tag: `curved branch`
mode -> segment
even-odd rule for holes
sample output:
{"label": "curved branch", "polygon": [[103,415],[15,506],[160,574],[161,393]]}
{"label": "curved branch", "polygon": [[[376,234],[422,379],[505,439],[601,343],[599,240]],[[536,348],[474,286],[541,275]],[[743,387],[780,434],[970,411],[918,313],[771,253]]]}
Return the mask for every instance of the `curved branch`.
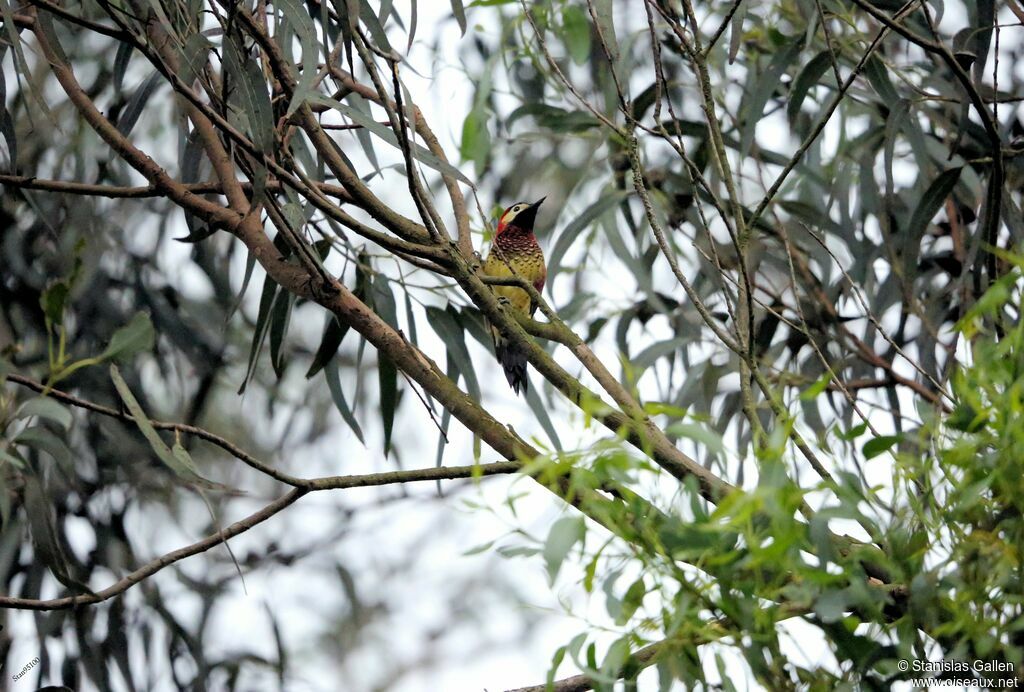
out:
{"label": "curved branch", "polygon": [[10,597],[0,597],[0,608],[43,611],[64,609],[99,603],[115,597],[168,566],[186,558],[209,550],[233,537],[245,532],[280,512],[310,492],[337,489],[378,486],[410,482],[448,480],[516,473],[523,467],[517,462],[498,462],[490,464],[452,467],[439,467],[360,475],[327,477],[309,480],[305,487],[295,488],[260,510],[197,542],[170,552],[149,562],[125,576],[110,586],[98,592],[45,600]]}
{"label": "curved branch", "polygon": [[260,510],[208,537],[200,541],[168,553],[152,561],[132,572],[105,589],[91,594],[83,594],[47,600],[30,599],[11,597],[0,597],[0,608],[8,608],[43,611],[64,609],[103,602],[120,594],[168,566],[183,559],[208,550],[239,534],[243,533],[273,516],[292,504],[310,491],[303,488],[295,488]]}
{"label": "curved branch", "polygon": [[[135,199],[161,197],[165,193],[155,185],[137,186],[117,186],[37,178],[32,176],[0,174],[0,184],[14,188],[47,191],[84,196],[102,197],[114,199],[119,198]],[[223,187],[217,182],[203,182],[201,183],[181,183],[182,188],[194,194],[224,194]],[[340,186],[327,183],[317,183],[317,188],[324,194],[335,198],[344,203],[353,202],[351,196]],[[268,180],[265,186],[266,191],[278,191],[284,187],[280,180]],[[252,183],[243,182],[242,187],[246,193],[252,193]]]}

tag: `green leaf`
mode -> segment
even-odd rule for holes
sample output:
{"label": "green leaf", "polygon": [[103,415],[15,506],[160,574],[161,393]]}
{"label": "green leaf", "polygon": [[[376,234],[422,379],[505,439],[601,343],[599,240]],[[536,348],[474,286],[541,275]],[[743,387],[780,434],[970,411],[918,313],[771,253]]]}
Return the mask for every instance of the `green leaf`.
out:
{"label": "green leaf", "polygon": [[451,5],[453,14],[460,28],[461,35],[464,36],[467,29],[467,21],[463,4],[461,0],[451,0]]}
{"label": "green leaf", "polygon": [[866,63],[864,73],[868,80],[879,96],[882,103],[891,107],[900,101],[900,97],[890,79],[886,68],[884,64],[877,56],[871,55]]}
{"label": "green leaf", "polygon": [[465,379],[468,392],[475,401],[481,401],[481,390],[465,340],[464,328],[460,322],[457,314],[450,305],[445,311],[433,306],[426,306],[427,320],[444,343],[448,351],[447,355],[449,363],[456,364],[458,370]]}
{"label": "green leaf", "polygon": [[285,356],[284,341],[286,336],[295,299],[295,295],[281,290],[274,302],[269,328],[271,364],[278,379],[282,378],[285,367]]}
{"label": "green leaf", "polygon": [[269,327],[271,312],[278,294],[277,285],[268,274],[265,279],[255,325],[246,372],[238,393],[243,394],[255,370],[256,363]]}
{"label": "green leaf", "polygon": [[831,623],[836,622],[842,618],[849,605],[849,599],[845,590],[831,590],[821,595],[816,601],[814,607],[815,612],[822,621],[826,623]]}
{"label": "green leaf", "polygon": [[349,328],[348,325],[344,325],[333,315],[328,314],[323,336],[312,363],[305,377],[309,379],[323,368],[336,354]]}
{"label": "green leaf", "polygon": [[197,467],[189,455],[183,448],[177,454],[170,449],[159,435],[125,381],[116,365],[110,364],[110,376],[119,394],[135,424],[146,439],[157,458],[180,477],[190,481],[199,481],[210,483],[199,475]]}
{"label": "green leaf", "polygon": [[592,0],[589,5],[592,9],[598,31],[612,60],[613,66],[618,66],[621,56],[614,25],[613,12],[613,0]]}
{"label": "green leaf", "polygon": [[273,154],[274,144],[273,115],[271,103],[263,73],[251,58],[240,50],[232,39],[223,44],[224,65],[231,82],[240,100],[239,108],[232,109],[230,113],[231,119],[247,132],[259,150],[268,155]]}
{"label": "green leaf", "polygon": [[668,426],[665,432],[671,435],[693,440],[708,451],[717,456],[725,456],[726,452],[723,439],[721,435],[703,424],[679,422]]}
{"label": "green leaf", "polygon": [[369,3],[364,0],[347,0],[350,4],[355,3],[359,14],[359,18],[369,31],[372,38],[379,48],[385,52],[392,53],[393,49],[390,44],[385,30],[378,17],[374,12]]}
{"label": "green leaf", "polygon": [[817,398],[823,392],[824,392],[832,380],[832,372],[826,372],[820,377],[813,384],[803,391],[800,395],[801,400],[806,401],[811,401]]}
{"label": "green leaf", "polygon": [[527,103],[515,109],[508,117],[505,125],[510,128],[515,121],[526,116],[533,117],[538,126],[559,133],[579,133],[591,129],[600,127],[602,123],[587,111],[572,111],[542,103]]}
{"label": "green leaf", "polygon": [[138,312],[128,324],[122,327],[115,332],[103,353],[99,355],[99,360],[117,360],[122,361],[137,353],[152,350],[155,343],[155,331],[148,315],[143,312]]}
{"label": "green leaf", "polygon": [[275,0],[275,6],[280,9],[294,29],[298,37],[302,50],[302,69],[286,114],[289,118],[313,93],[313,86],[318,74],[319,46],[315,27],[308,13],[294,0]]}
{"label": "green leaf", "polygon": [[733,64],[739,52],[743,36],[743,27],[748,11],[749,0],[739,0],[739,4],[736,9],[730,22],[730,37],[728,53],[728,60],[729,64]]}
{"label": "green leaf", "polygon": [[563,39],[571,59],[578,65],[583,65],[589,60],[591,48],[591,35],[590,24],[586,14],[581,8],[575,5],[566,5],[562,11]]}
{"label": "green leaf", "polygon": [[978,319],[985,316],[994,317],[1002,311],[1011,296],[1011,290],[1019,280],[1019,273],[1014,271],[1006,274],[993,283],[957,323],[956,328],[970,335],[971,324]]}
{"label": "green leaf", "polygon": [[863,422],[844,432],[838,432],[837,437],[842,440],[849,442],[857,438],[867,430],[867,422]]}
{"label": "green leaf", "polygon": [[790,98],[787,108],[787,116],[790,123],[794,123],[801,110],[802,103],[811,88],[817,85],[822,76],[828,69],[832,61],[831,52],[827,50],[823,50],[804,66],[794,81],[790,91]]}
{"label": "green leaf", "polygon": [[61,547],[53,503],[46,495],[39,479],[35,474],[26,474],[23,494],[30,532],[37,559],[47,566],[60,583],[78,592],[90,592],[87,586],[72,576],[67,559]]}
{"label": "green leaf", "polygon": [[[203,71],[208,59],[209,53],[213,47],[213,43],[201,33],[196,32],[187,37],[179,53],[179,76],[185,85],[191,86]],[[132,47],[130,43],[126,43],[122,46]]]}
{"label": "green leaf", "polygon": [[600,672],[610,679],[614,680],[618,678],[620,672],[626,664],[630,657],[631,645],[630,646],[631,635],[626,635],[616,640],[609,648],[601,665]]}
{"label": "green leaf", "polygon": [[154,71],[135,91],[118,118],[116,124],[117,129],[123,136],[128,136],[137,122],[145,106],[152,101],[154,91],[165,82],[162,74],[158,71]]}
{"label": "green leaf", "polygon": [[643,350],[630,361],[634,369],[634,377],[638,380],[644,371],[653,365],[659,360],[667,356],[671,359],[682,348],[693,341],[692,337],[677,337],[654,343]]}
{"label": "green leaf", "polygon": [[528,386],[526,390],[525,397],[528,405],[555,449],[561,452],[563,448],[556,430],[552,422],[546,406],[539,395],[536,387]]}
{"label": "green leaf", "polygon": [[384,273],[376,273],[370,283],[370,293],[368,302],[385,321],[389,325],[396,330],[400,330],[397,315],[397,304],[392,291],[391,282]]}
{"label": "green leaf", "polygon": [[[0,448],[0,465],[5,464],[10,464],[19,469],[24,468],[26,464],[24,459],[13,449],[9,452]],[[4,474],[0,474],[0,478],[2,478]],[[0,497],[0,501],[4,498]]]}
{"label": "green leaf", "polygon": [[641,577],[634,582],[628,589],[622,600],[621,609],[616,618],[616,624],[623,627],[633,616],[642,604],[647,591],[643,578]]}
{"label": "green leaf", "polygon": [[341,385],[339,372],[336,363],[332,360],[326,363],[324,367],[324,374],[333,402],[344,420],[356,436],[360,443],[365,446],[365,442],[361,428],[344,395]]}
{"label": "green leaf", "polygon": [[51,283],[43,292],[40,297],[40,304],[47,322],[52,325],[61,325],[63,320],[64,310],[70,289],[68,283],[62,279]]}
{"label": "green leaf", "polygon": [[524,546],[502,546],[497,549],[498,554],[504,558],[527,557],[533,556],[541,552],[539,548]]}
{"label": "green leaf", "polygon": [[485,165],[491,149],[491,138],[487,126],[488,115],[482,104],[479,108],[475,107],[468,113],[463,123],[460,141],[460,156],[467,161],[473,161],[477,171],[481,171]]}
{"label": "green leaf", "polygon": [[406,55],[410,52],[413,45],[417,29],[418,21],[418,0],[411,0],[410,12],[411,16],[409,24],[407,48],[406,49]]}
{"label": "green leaf", "polygon": [[943,171],[927,188],[914,210],[906,229],[906,242],[903,248],[904,268],[912,271],[905,276],[914,276],[913,271],[917,265],[921,241],[929,224],[945,203],[959,180],[962,170],[960,166]]}
{"label": "green leaf", "polygon": [[171,448],[171,454],[177,461],[181,468],[190,470],[198,476],[198,470],[188,451],[182,446],[178,440],[175,441]]}
{"label": "green leaf", "polygon": [[470,556],[489,551],[496,541],[492,540],[476,546],[462,553],[462,556]]}
{"label": "green leaf", "polygon": [[546,680],[546,684],[549,688],[553,688],[554,681],[559,667],[564,660],[568,647],[562,646],[557,648],[553,655],[551,665],[548,672]]}
{"label": "green leaf", "polygon": [[[355,130],[355,134],[361,148],[376,172],[379,173],[381,169],[373,144],[373,138],[370,132],[365,128],[361,127]],[[345,96],[345,100],[354,108],[364,115],[368,120],[373,120],[372,111],[369,103],[361,96],[358,93],[354,92]]]}
{"label": "green leaf", "polygon": [[972,67],[973,80],[980,81],[982,77],[990,49],[991,40],[995,18],[995,5],[994,0],[978,0],[975,4],[972,22],[974,31],[972,32],[973,44],[972,50],[975,56],[975,60]]}
{"label": "green leaf", "polygon": [[32,426],[21,431],[13,440],[14,445],[25,445],[48,455],[55,460],[62,469],[70,472],[73,468],[71,451],[64,441],[43,426]]}
{"label": "green leaf", "polygon": [[247,251],[245,272],[244,272],[242,284],[236,297],[232,304],[224,321],[227,323],[241,305],[248,288],[256,263],[256,259],[253,253]]}
{"label": "green leaf", "polygon": [[553,524],[543,548],[543,554],[550,582],[554,582],[563,562],[571,550],[576,544],[584,539],[585,533],[584,519],[580,516],[567,516],[559,519]]}
{"label": "green leaf", "polygon": [[[193,183],[200,182],[201,169],[205,160],[206,153],[198,132],[194,130],[186,137],[180,159],[181,175],[182,183]],[[185,219],[189,234],[174,239],[182,243],[198,243],[211,235],[217,230],[216,226],[187,211],[185,211]],[[243,286],[247,285],[243,281]]]}
{"label": "green leaf", "polygon": [[866,442],[863,447],[863,452],[865,459],[870,459],[880,455],[885,452],[902,439],[902,435],[889,435],[887,436],[880,436]]}
{"label": "green leaf", "polygon": [[378,351],[378,379],[380,394],[380,407],[384,438],[384,456],[389,455],[395,414],[399,401],[397,381],[398,375],[397,368],[392,360],[381,351]]}
{"label": "green leaf", "polygon": [[25,418],[36,416],[52,420],[66,430],[70,428],[72,421],[72,415],[69,409],[50,397],[40,396],[29,400],[20,407],[15,415],[16,418]]}
{"label": "green leaf", "polygon": [[978,432],[986,427],[990,421],[991,417],[987,411],[978,411],[975,407],[968,403],[961,402],[956,406],[951,414],[947,417],[946,422],[949,427],[963,432],[972,433]]}
{"label": "green leaf", "polygon": [[829,215],[827,209],[805,202],[794,200],[781,200],[779,206],[785,211],[805,223],[812,228],[824,230],[841,236],[842,232],[838,225]]}
{"label": "green leaf", "polygon": [[[0,2],[0,10],[7,35],[9,45],[13,46],[13,61],[14,71],[21,86],[23,77],[32,74],[30,66],[26,60],[20,39],[20,33],[14,18],[13,10],[16,4],[10,1]],[[67,60],[53,31],[52,20],[48,12],[44,12],[41,16],[36,19],[36,28],[44,33],[57,54],[58,61],[65,64]],[[53,119],[51,114],[39,92],[39,88],[34,79],[27,79],[24,86],[31,96],[33,101],[38,104],[48,118]],[[16,147],[11,147],[10,152],[10,173],[16,173]],[[5,99],[0,101],[0,109],[6,116]],[[13,127],[11,133],[5,132],[5,137],[10,136],[8,143],[13,142]]]}

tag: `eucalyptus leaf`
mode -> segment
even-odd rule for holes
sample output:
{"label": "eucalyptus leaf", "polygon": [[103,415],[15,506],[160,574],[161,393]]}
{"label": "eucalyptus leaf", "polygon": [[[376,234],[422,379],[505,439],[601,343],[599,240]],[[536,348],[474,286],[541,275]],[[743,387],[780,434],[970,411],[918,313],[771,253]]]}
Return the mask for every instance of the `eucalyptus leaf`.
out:
{"label": "eucalyptus leaf", "polygon": [[15,415],[16,418],[29,418],[35,416],[53,421],[66,430],[70,428],[73,418],[69,409],[54,399],[46,396],[40,396],[30,399],[20,406]]}
{"label": "eucalyptus leaf", "polygon": [[584,539],[585,533],[584,519],[580,516],[567,516],[559,519],[552,525],[543,549],[543,555],[548,574],[549,580],[553,583],[559,572],[564,561],[573,547]]}
{"label": "eucalyptus leaf", "polygon": [[135,314],[128,324],[117,330],[113,335],[106,348],[99,356],[99,360],[116,360],[123,361],[138,353],[152,350],[155,344],[155,331],[148,315],[142,311]]}
{"label": "eucalyptus leaf", "polygon": [[172,451],[161,438],[124,379],[116,365],[110,364],[110,376],[117,390],[129,413],[139,430],[146,439],[157,458],[182,479],[192,481],[206,481],[198,474],[198,469],[188,454],[183,449],[177,454]]}
{"label": "eucalyptus leaf", "polygon": [[467,21],[462,0],[450,0],[453,14],[460,28],[461,35],[465,35],[467,28]]}
{"label": "eucalyptus leaf", "polygon": [[125,108],[121,113],[116,123],[117,130],[124,136],[129,135],[140,117],[143,109],[151,100],[157,88],[163,85],[165,81],[159,71],[155,71],[137,87]]}
{"label": "eucalyptus leaf", "polygon": [[365,445],[362,429],[358,422],[352,409],[348,403],[341,385],[339,371],[334,361],[328,361],[323,369],[324,374],[333,402],[343,419],[359,440],[361,444]]}

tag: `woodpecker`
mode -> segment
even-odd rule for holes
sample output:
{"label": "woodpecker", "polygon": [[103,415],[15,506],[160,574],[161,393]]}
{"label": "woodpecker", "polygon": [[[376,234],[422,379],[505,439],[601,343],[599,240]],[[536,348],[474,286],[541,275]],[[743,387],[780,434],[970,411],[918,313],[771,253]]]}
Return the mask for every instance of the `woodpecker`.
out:
{"label": "woodpecker", "polygon": [[[519,202],[507,208],[499,219],[497,230],[490,252],[482,267],[484,275],[494,277],[506,277],[517,276],[532,283],[538,292],[542,291],[546,278],[546,267],[544,257],[533,231],[538,210],[545,198],[532,203]],[[526,393],[528,385],[526,356],[520,349],[505,339],[493,325],[491,329],[497,358],[502,366],[509,384],[517,394]],[[537,307],[526,290],[512,286],[492,286],[499,300],[525,315],[532,316]]]}

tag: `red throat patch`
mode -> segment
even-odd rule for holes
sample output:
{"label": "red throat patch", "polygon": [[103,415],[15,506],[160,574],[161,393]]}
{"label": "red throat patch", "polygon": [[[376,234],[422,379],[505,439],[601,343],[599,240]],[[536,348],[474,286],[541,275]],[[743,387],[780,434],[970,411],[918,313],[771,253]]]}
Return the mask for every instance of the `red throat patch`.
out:
{"label": "red throat patch", "polygon": [[500,218],[497,226],[496,235],[499,235],[503,232],[508,228],[508,224],[504,220],[509,213],[513,207],[508,207],[510,208],[505,209]]}

